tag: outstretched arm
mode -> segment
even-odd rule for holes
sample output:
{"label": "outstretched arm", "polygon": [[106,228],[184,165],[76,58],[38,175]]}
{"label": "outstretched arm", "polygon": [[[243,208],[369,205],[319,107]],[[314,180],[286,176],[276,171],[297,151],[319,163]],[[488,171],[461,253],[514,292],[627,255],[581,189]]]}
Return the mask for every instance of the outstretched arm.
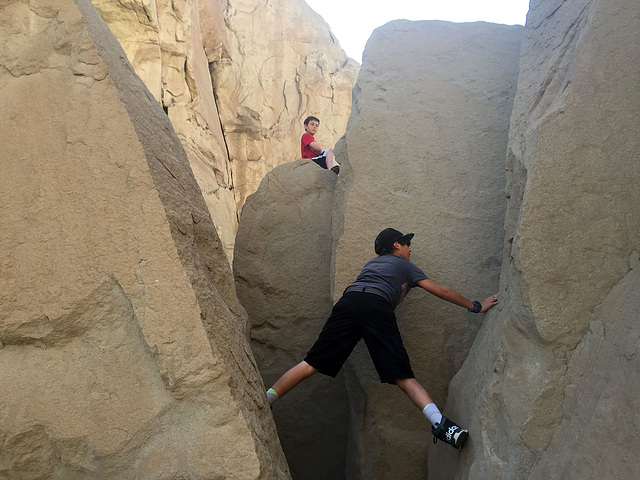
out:
{"label": "outstretched arm", "polygon": [[[465,308],[469,310],[473,308],[473,302],[464,297],[452,289],[440,285],[429,279],[418,280],[417,284],[428,292],[442,299]],[[481,302],[482,306],[481,312],[485,312],[490,309],[498,303],[498,295],[494,294]]]}

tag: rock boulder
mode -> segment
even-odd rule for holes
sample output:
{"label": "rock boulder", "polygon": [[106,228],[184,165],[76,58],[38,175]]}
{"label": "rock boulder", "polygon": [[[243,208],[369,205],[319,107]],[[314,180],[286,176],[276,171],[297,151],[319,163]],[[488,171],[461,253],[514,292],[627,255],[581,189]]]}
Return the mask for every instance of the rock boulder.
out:
{"label": "rock boulder", "polygon": [[246,338],[246,314],[236,299],[232,275],[208,211],[182,147],[163,110],[136,75],[121,48],[89,0],[58,0],[50,2],[5,1],[0,8],[0,37],[5,47],[0,52],[0,77],[3,141],[0,182],[0,263],[2,270],[0,282],[0,476],[7,478],[223,478],[254,479],[290,478],[264,395],[263,387]]}
{"label": "rock boulder", "polygon": [[[248,197],[243,208],[237,238],[234,261],[234,271],[239,299],[248,311],[250,321],[252,349],[266,385],[270,386],[287,370],[302,360],[317,337],[332,308],[331,289],[331,230],[333,194],[337,178],[334,173],[320,168],[310,160],[298,160],[278,167],[266,175],[256,192]],[[294,479],[344,479],[347,448],[348,404],[343,375],[334,380],[317,374],[299,386],[276,404],[273,411],[281,441]]]}
{"label": "rock boulder", "polygon": [[[505,172],[504,168],[509,120],[516,84],[522,27],[479,23],[465,24],[395,21],[375,30],[366,47],[363,63],[354,91],[354,103],[346,134],[336,150],[343,163],[335,200],[334,237],[336,244],[335,269],[335,298],[355,278],[366,261],[375,255],[373,245],[377,232],[389,226],[415,234],[411,258],[432,280],[456,290],[468,298],[481,300],[497,292],[503,241]],[[429,423],[399,389],[386,385],[381,386],[365,348],[358,348],[350,360],[347,378],[352,412],[350,429],[353,454],[349,460],[348,478],[422,478],[426,473],[427,453],[431,439]],[[441,408],[446,405],[448,383],[464,362],[483,318],[420,291],[413,291],[396,310],[400,329],[417,377]],[[461,424],[469,419],[461,415]]]}
{"label": "rock boulder", "polygon": [[503,306],[490,314],[465,364],[451,385],[452,411],[470,417],[471,441],[457,465],[445,457],[437,459],[439,478],[477,479],[606,478],[633,477],[640,467],[638,436],[638,382],[631,372],[638,370],[638,251],[640,243],[640,212],[637,207],[640,196],[640,66],[636,60],[640,55],[640,5],[634,1],[532,1],[522,47],[518,87],[509,134],[506,239],[500,286]]}
{"label": "rock boulder", "polygon": [[228,56],[228,41],[222,8],[218,2],[191,0],[179,2],[136,0],[125,2],[115,2],[107,0],[95,0],[93,3],[122,46],[135,70],[167,114],[186,152],[195,177],[201,189],[228,258],[232,258],[237,219],[233,172],[229,163],[226,141],[222,129],[209,69],[210,57]]}
{"label": "rock boulder", "polygon": [[241,207],[247,195],[255,191],[266,173],[278,165],[290,162],[300,157],[300,138],[304,131],[302,121],[310,114],[322,119],[317,139],[323,146],[332,147],[344,133],[351,109],[351,94],[358,70],[358,63],[347,57],[326,23],[304,0],[223,0],[224,24],[228,27],[229,55],[209,59],[212,79],[235,181],[234,185],[237,204]]}
{"label": "rock boulder", "polygon": [[299,158],[303,119],[308,115],[320,116],[322,123],[318,141],[331,147],[344,132],[351,108],[351,92],[359,64],[345,56],[326,24],[303,0],[279,0],[275,2],[252,0],[226,0],[222,2],[210,0],[161,1],[135,0],[124,2],[96,0],[94,4],[123,47],[133,67],[165,110],[184,147],[213,219],[227,255],[231,263],[239,212],[247,195],[253,193],[266,173],[276,166]]}

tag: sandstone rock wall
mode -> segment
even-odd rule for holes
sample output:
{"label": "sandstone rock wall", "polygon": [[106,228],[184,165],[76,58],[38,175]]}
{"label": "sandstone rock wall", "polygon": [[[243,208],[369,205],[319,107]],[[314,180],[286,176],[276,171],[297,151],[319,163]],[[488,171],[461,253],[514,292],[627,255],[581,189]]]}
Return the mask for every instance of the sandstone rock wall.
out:
{"label": "sandstone rock wall", "polygon": [[302,122],[307,115],[316,115],[322,120],[317,140],[324,146],[333,146],[344,133],[351,108],[351,93],[359,65],[344,53],[326,23],[302,0],[222,0],[225,22],[228,29],[229,55],[210,59],[212,78],[235,180],[237,206],[241,207],[247,195],[255,191],[265,174],[277,165],[290,162],[300,157],[300,137],[304,132]]}
{"label": "sandstone rock wall", "polygon": [[118,43],[88,0],[47,2],[5,1],[0,8],[0,36],[5,47],[0,52],[0,77],[3,141],[0,182],[0,306],[0,475],[4,478],[120,479],[125,478],[221,478],[254,479],[290,478],[264,396],[263,387],[245,337],[246,314],[237,300],[231,272],[208,211],[179,140],[161,108],[134,73]]}
{"label": "sandstone rock wall", "polygon": [[95,0],[94,4],[122,46],[137,73],[166,112],[188,156],[191,166],[213,218],[227,255],[231,258],[237,223],[233,176],[209,73],[210,56],[228,55],[227,32],[223,22],[223,13],[219,2],[190,0],[178,2],[139,0],[128,2],[115,2],[107,0]]}
{"label": "sandstone rock wall", "polygon": [[471,440],[456,464],[446,457],[433,458],[438,465],[438,478],[498,479],[579,478],[623,478],[636,475],[640,465],[638,438],[638,383],[632,371],[638,370],[638,263],[640,243],[640,157],[640,67],[635,59],[640,57],[640,6],[637,2],[601,0],[572,2],[532,0],[522,50],[518,88],[509,134],[507,236],[500,289],[503,300],[501,308],[490,314],[464,366],[451,385],[452,411],[470,417]]}
{"label": "sandstone rock wall", "polygon": [[274,167],[299,158],[299,137],[303,133],[302,120],[310,113],[322,117],[322,126],[318,140],[324,145],[333,145],[344,132],[351,106],[351,91],[359,65],[344,54],[322,19],[301,0],[284,0],[261,2],[254,0],[227,1],[201,0],[165,1],[135,0],[128,2],[96,0],[95,5],[122,45],[136,71],[166,111],[185,149],[229,259],[232,255],[239,212],[246,196],[254,191],[265,174]]}
{"label": "sandstone rock wall", "polygon": [[[378,232],[388,226],[415,233],[411,258],[432,280],[450,287],[471,298],[480,300],[497,291],[504,232],[504,168],[509,120],[515,91],[522,28],[482,23],[471,24],[395,21],[377,29],[369,40],[354,93],[354,104],[346,135],[335,150],[344,162],[335,200],[334,237],[336,242],[334,298],[338,297],[374,253],[373,242]],[[429,423],[398,388],[380,384],[365,348],[357,348],[346,370],[352,413],[348,478],[422,478],[427,475],[426,459],[431,439]],[[482,317],[428,295],[423,291],[415,291],[396,309],[399,325],[418,380],[424,384],[438,405],[445,407],[448,383],[462,364],[482,322]],[[438,451],[449,447],[437,445]]]}
{"label": "sandstone rock wall", "polygon": [[[251,345],[266,386],[270,386],[287,370],[302,360],[317,337],[332,308],[330,268],[332,250],[331,227],[331,212],[336,175],[307,160],[299,160],[276,168],[265,177],[257,191],[248,197],[243,208],[237,238],[234,261],[234,271],[239,299],[248,311],[251,328]],[[344,479],[347,449],[348,403],[343,375],[333,379],[318,375],[303,383],[275,405],[273,412],[281,441],[294,479]]]}

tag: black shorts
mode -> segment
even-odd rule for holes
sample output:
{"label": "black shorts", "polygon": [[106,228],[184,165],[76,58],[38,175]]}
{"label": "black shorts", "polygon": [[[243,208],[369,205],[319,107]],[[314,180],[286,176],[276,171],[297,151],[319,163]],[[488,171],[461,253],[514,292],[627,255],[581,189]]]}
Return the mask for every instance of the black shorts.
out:
{"label": "black shorts", "polygon": [[391,304],[381,296],[371,293],[347,292],[335,305],[317,340],[304,360],[321,373],[332,377],[336,376],[360,339],[364,340],[382,383],[395,383],[395,380],[403,378],[414,378],[408,355],[404,347]]}
{"label": "black shorts", "polygon": [[310,159],[313,161],[321,167],[325,169],[327,169],[326,158],[326,152],[321,155]]}

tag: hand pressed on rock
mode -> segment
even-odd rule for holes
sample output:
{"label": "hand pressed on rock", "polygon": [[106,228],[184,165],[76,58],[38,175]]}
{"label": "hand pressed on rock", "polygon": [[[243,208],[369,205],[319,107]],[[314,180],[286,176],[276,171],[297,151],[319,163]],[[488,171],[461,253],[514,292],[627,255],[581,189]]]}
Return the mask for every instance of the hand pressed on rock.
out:
{"label": "hand pressed on rock", "polygon": [[481,301],[482,308],[479,313],[484,313],[490,309],[498,303],[498,296],[499,295],[495,294],[489,297],[482,302]]}

